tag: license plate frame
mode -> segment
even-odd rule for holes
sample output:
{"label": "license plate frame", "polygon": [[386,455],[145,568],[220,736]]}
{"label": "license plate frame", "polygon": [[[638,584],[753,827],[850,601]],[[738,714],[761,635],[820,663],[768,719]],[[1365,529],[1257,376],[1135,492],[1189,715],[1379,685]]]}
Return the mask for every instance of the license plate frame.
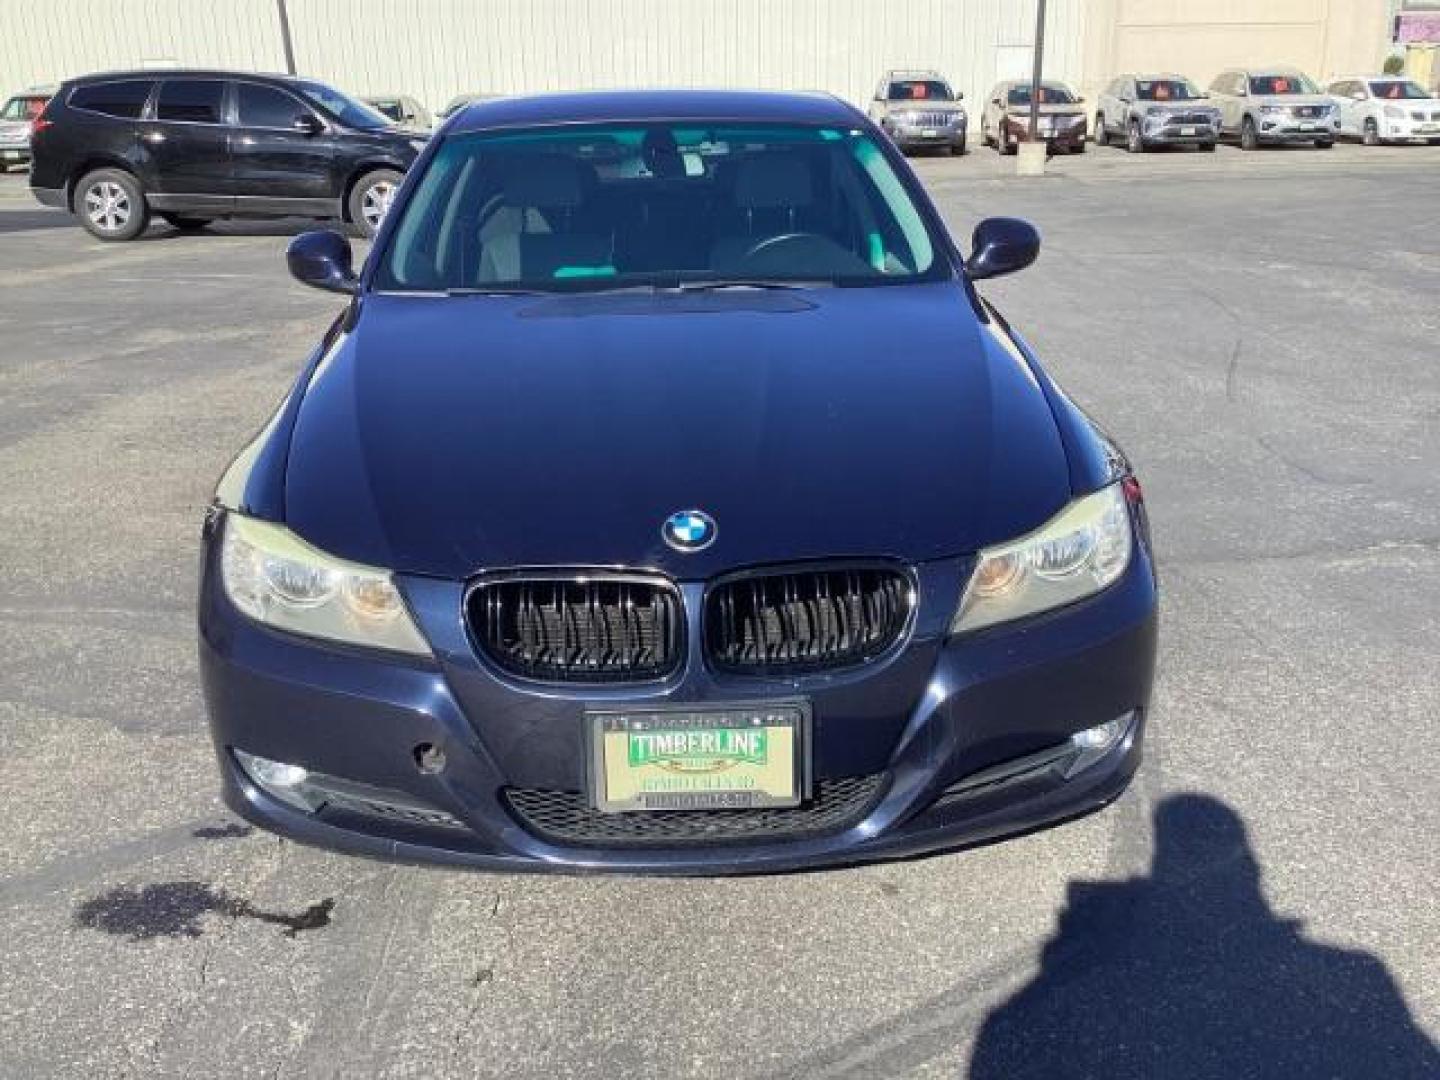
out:
{"label": "license plate frame", "polygon": [[[812,711],[808,700],[793,698],[748,702],[618,705],[595,704],[585,709],[584,722],[589,802],[600,813],[648,813],[676,810],[795,808],[811,796]],[[758,743],[762,760],[757,760],[755,732],[763,733]],[[645,790],[647,783],[664,784],[664,789]],[[634,735],[664,736],[636,742]],[[624,762],[612,762],[611,753],[623,754]],[[705,746],[696,746],[707,735],[714,740]],[[735,732],[740,737],[720,736],[718,732]]]}
{"label": "license plate frame", "polygon": [[937,128],[922,128],[921,133],[921,138],[932,139],[938,138],[940,133]]}
{"label": "license plate frame", "polygon": [[1197,126],[1187,125],[1180,128],[1180,134],[1183,136],[1195,136],[1198,132]]}

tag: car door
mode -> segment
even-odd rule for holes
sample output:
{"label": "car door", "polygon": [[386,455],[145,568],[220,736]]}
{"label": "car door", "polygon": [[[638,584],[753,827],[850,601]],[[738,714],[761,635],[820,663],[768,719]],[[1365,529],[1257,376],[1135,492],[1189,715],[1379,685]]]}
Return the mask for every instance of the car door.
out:
{"label": "car door", "polygon": [[191,210],[224,211],[231,207],[228,192],[230,168],[225,102],[226,87],[223,80],[203,78],[170,78],[162,80],[147,116],[139,122],[140,139],[151,166],[155,190],[147,193],[150,202],[159,210]]}
{"label": "car door", "polygon": [[235,84],[235,122],[232,128],[233,191],[239,208],[248,208],[256,212],[319,215],[333,213],[340,195],[337,174],[336,134],[331,125],[297,97],[276,85],[238,80]]}

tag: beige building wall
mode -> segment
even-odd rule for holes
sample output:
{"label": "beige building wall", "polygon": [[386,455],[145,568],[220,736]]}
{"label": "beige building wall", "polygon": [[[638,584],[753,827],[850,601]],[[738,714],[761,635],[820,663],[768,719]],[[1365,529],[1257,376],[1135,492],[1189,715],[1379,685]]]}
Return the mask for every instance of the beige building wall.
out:
{"label": "beige building wall", "polygon": [[1084,63],[1084,90],[1092,96],[1117,73],[1143,71],[1173,71],[1185,74],[1204,87],[1223,69],[1250,64],[1281,64],[1297,66],[1322,82],[1335,75],[1378,71],[1388,51],[1390,0],[1090,0]]}
{"label": "beige building wall", "polygon": [[[826,90],[864,106],[887,67],[930,67],[944,71],[973,104],[999,79],[1028,69],[1036,0],[287,0],[299,71],[358,93],[409,92],[436,109],[460,91],[521,92],[619,86],[738,86]],[[284,67],[274,0],[16,0],[0,0],[0,91],[99,70],[146,65],[205,65],[270,70]],[[1047,72],[1071,82],[1080,76],[1088,0],[1048,0]]]}

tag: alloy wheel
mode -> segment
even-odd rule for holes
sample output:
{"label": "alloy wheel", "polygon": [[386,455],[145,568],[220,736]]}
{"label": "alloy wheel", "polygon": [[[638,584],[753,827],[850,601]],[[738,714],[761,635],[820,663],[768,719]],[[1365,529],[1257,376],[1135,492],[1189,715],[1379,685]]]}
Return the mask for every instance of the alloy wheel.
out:
{"label": "alloy wheel", "polygon": [[1131,153],[1140,153],[1144,150],[1143,141],[1139,122],[1132,120],[1129,125],[1127,131],[1127,150]]}
{"label": "alloy wheel", "polygon": [[365,192],[361,207],[361,215],[368,230],[373,233],[379,228],[393,201],[397,189],[396,185],[388,181],[380,180],[370,186]]}
{"label": "alloy wheel", "polygon": [[123,229],[130,219],[133,208],[129,196],[120,184],[106,180],[92,185],[86,190],[84,200],[86,214],[95,227],[106,232],[115,232]]}
{"label": "alloy wheel", "polygon": [[1376,122],[1373,118],[1367,118],[1364,124],[1362,140],[1364,145],[1369,146],[1373,146],[1378,145],[1379,141],[1378,130]]}

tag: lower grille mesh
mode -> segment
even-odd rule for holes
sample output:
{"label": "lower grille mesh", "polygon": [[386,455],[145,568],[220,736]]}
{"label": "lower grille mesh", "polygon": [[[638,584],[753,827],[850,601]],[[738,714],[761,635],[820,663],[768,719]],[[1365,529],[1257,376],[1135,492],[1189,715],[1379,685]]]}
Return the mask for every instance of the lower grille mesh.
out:
{"label": "lower grille mesh", "polygon": [[840,831],[857,821],[875,805],[882,791],[883,775],[874,775],[817,781],[811,801],[795,808],[658,811],[606,814],[594,809],[582,793],[532,789],[507,789],[502,795],[510,810],[528,830],[545,840],[566,845],[644,846],[649,845],[721,843],[791,839]]}

